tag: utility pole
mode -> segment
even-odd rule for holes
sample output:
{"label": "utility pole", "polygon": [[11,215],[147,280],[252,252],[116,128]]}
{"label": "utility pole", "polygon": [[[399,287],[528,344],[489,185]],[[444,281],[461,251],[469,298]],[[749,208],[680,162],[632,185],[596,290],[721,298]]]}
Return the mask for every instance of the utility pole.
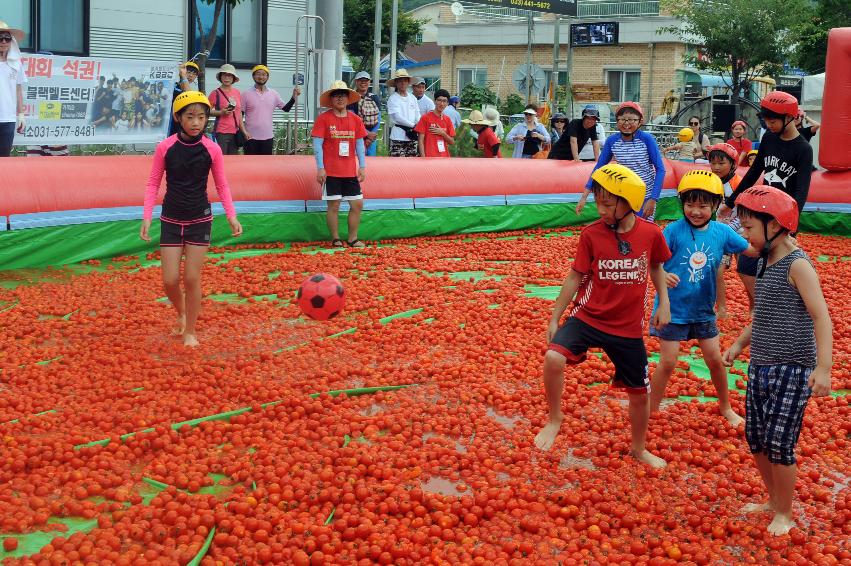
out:
{"label": "utility pole", "polygon": [[373,49],[373,60],[372,89],[374,94],[378,95],[380,92],[380,66],[381,50],[382,24],[382,14],[383,0],[375,0],[375,13],[374,26]]}
{"label": "utility pole", "polygon": [[560,23],[560,16],[556,13],[554,22],[553,53],[553,60],[551,81],[552,85],[550,91],[550,98],[552,102],[552,111],[553,113],[557,112],[557,96],[559,65],[559,55],[560,49],[559,45]]}
{"label": "utility pole", "polygon": [[390,68],[391,78],[396,73],[397,59],[397,49],[398,15],[398,8],[399,0],[393,0],[392,7],[391,32],[391,40],[390,51],[391,55]]}

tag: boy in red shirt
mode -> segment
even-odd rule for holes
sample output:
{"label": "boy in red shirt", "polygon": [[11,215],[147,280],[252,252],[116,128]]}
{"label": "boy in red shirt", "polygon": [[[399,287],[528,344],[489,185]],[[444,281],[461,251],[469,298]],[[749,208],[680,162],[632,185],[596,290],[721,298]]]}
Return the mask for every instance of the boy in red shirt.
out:
{"label": "boy in red shirt", "polygon": [[500,141],[495,132],[492,126],[496,125],[485,119],[482,112],[473,109],[467,119],[462,120],[463,123],[469,124],[471,129],[478,133],[477,143],[477,147],[482,150],[483,157],[488,158],[501,158]]}
{"label": "boy in red shirt", "polygon": [[343,241],[339,238],[338,219],[341,200],[348,200],[350,207],[348,218],[348,246],[353,247],[365,247],[357,236],[363,201],[360,185],[365,179],[365,148],[364,139],[367,133],[361,118],[347,109],[347,105],[359,102],[360,95],[341,81],[335,81],[330,88],[320,95],[320,105],[331,109],[319,115],[316,119],[311,133],[317,169],[317,182],[323,186],[323,200],[327,201],[327,214],[326,219],[334,247],[343,247]]}
{"label": "boy in red shirt", "polygon": [[[622,164],[607,164],[592,172],[592,187],[600,220],[582,229],[574,262],[556,301],[547,332],[548,349],[544,363],[544,384],[549,406],[549,421],[535,437],[535,445],[542,450],[549,450],[558,434],[563,418],[561,403],[566,363],[577,364],[584,360],[589,347],[601,347],[615,365],[614,385],[624,387],[628,394],[632,438],[630,454],[639,461],[656,468],[664,467],[667,462],[647,451],[645,443],[649,417],[648,391],[649,387],[647,355],[643,335],[648,274],[660,299],[652,323],[659,329],[670,321],[670,308],[663,265],[672,255],[658,226],[635,215],[644,202],[646,187],[640,176]],[[565,323],[559,327],[560,318],[572,300],[573,306]]]}
{"label": "boy in red shirt", "polygon": [[418,149],[420,157],[450,157],[448,146],[454,144],[455,129],[450,118],[443,113],[448,105],[449,93],[444,89],[438,89],[435,94],[434,100],[435,108],[422,116],[414,129],[418,134]]}

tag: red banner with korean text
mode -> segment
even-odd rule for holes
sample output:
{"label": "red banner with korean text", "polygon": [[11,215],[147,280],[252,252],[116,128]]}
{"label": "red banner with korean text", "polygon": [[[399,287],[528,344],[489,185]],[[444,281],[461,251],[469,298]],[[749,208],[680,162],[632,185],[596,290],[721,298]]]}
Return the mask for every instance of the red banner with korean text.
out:
{"label": "red banner with korean text", "polygon": [[117,144],[154,143],[166,138],[170,123],[170,111],[177,72],[176,64],[165,62],[32,54],[23,54],[22,63],[27,80],[23,88],[26,123],[25,133],[16,135],[15,145]]}

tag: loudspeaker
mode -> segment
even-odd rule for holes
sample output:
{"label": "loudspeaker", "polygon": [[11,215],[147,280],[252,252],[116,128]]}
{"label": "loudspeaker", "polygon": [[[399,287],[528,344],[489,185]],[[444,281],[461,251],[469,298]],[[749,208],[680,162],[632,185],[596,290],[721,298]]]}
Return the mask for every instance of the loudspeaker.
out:
{"label": "loudspeaker", "polygon": [[728,132],[732,124],[735,120],[735,105],[733,104],[716,103],[713,107],[712,126],[712,132]]}

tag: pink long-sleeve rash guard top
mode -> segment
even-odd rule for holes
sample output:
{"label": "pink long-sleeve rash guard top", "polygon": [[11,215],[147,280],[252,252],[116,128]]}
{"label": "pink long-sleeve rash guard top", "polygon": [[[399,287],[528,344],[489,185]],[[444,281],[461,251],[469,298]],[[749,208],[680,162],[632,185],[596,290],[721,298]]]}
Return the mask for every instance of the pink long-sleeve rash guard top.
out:
{"label": "pink long-sleeve rash guard top", "polygon": [[166,176],[166,191],[163,199],[162,218],[181,221],[196,220],[211,216],[211,208],[207,195],[207,182],[210,171],[212,173],[219,198],[229,219],[236,216],[231,194],[224,171],[222,150],[204,134],[188,143],[180,139],[180,134],[175,134],[160,142],[155,151],[152,169],[145,192],[143,218],[147,220],[151,219],[159,187],[164,172]]}

